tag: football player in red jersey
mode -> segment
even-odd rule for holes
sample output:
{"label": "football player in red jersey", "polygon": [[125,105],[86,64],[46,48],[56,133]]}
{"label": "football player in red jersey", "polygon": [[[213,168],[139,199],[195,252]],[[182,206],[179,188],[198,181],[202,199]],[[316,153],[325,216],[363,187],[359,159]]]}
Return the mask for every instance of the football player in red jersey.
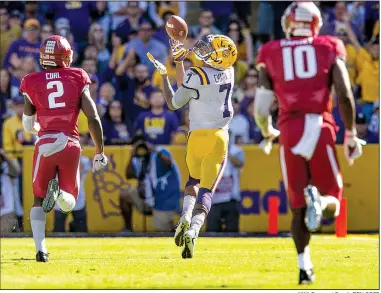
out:
{"label": "football player in red jersey", "polygon": [[259,73],[259,87],[256,93],[254,117],[267,142],[266,147],[269,152],[272,141],[279,133],[271,124],[270,107],[274,93],[279,101],[279,113],[278,126],[280,131],[280,164],[283,178],[287,191],[293,216],[291,231],[298,255],[298,265],[300,270],[299,284],[312,283],[315,278],[308,245],[311,233],[319,228],[322,218],[333,218],[339,215],[343,184],[335,148],[336,126],[331,111],[331,85],[335,88],[341,113],[346,130],[344,149],[345,155],[350,165],[362,154],[362,141],[356,137],[354,102],[347,70],[345,65],[346,51],[342,41],[333,36],[318,36],[322,21],[320,11],[313,2],[294,2],[286,10],[282,18],[282,26],[287,39],[272,41],[262,46],[257,62]]}
{"label": "football player in red jersey", "polygon": [[39,262],[48,262],[48,255],[45,243],[45,225],[46,221],[45,214],[52,210],[56,202],[63,212],[68,213],[74,208],[78,194],[79,185],[79,162],[81,150],[77,124],[79,111],[82,110],[87,117],[90,134],[95,143],[96,153],[93,162],[93,171],[97,171],[107,166],[107,157],[103,154],[104,146],[101,122],[94,102],[90,95],[89,88],[90,80],[86,72],[79,68],[70,68],[73,53],[68,42],[64,37],[53,35],[44,41],[40,49],[40,63],[45,71],[32,73],[24,77],[21,83],[20,90],[24,96],[25,100],[24,112],[22,120],[23,126],[26,131],[37,132],[39,137],[35,147],[32,178],[33,182],[34,204],[30,212],[30,220],[37,253],[35,258]]}

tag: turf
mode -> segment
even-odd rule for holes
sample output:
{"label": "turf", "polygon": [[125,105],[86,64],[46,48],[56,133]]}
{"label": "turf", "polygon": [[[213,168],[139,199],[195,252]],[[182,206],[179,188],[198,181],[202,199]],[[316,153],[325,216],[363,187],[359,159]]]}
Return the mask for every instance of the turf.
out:
{"label": "turf", "polygon": [[[21,238],[19,239],[1,239],[1,289],[12,288],[188,288],[251,288],[302,289],[297,286],[298,271],[296,265],[296,255],[291,238],[200,238],[197,243],[195,259],[181,260],[180,249],[175,246],[171,238],[47,238],[50,255],[50,263],[35,263],[34,244],[32,238]],[[379,285],[379,244],[378,237],[361,236],[338,239],[332,236],[314,236],[311,244],[312,258],[317,276],[315,284],[303,288],[346,289],[377,289]]]}

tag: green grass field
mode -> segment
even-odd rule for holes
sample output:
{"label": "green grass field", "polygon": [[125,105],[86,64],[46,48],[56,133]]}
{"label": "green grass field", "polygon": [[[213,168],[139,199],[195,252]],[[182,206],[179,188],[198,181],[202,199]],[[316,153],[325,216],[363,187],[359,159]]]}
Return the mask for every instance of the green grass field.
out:
{"label": "green grass field", "polygon": [[[152,288],[252,288],[297,289],[298,270],[296,263],[296,254],[291,238],[200,238],[197,243],[195,259],[182,260],[179,250],[169,238],[48,238],[47,243],[50,255],[50,263],[35,263],[34,241],[30,238],[1,239],[1,289],[42,288],[66,289],[71,288]],[[312,258],[317,276],[315,284],[303,288],[345,289],[377,289],[379,285],[379,257],[378,236],[350,236],[344,239],[338,239],[333,236],[314,236],[311,244]]]}

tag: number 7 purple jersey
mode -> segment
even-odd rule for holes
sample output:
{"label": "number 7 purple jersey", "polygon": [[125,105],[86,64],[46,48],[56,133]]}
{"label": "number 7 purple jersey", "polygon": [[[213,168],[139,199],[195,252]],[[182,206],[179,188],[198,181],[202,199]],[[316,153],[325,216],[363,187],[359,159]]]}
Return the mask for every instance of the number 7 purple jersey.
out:
{"label": "number 7 purple jersey", "polygon": [[265,67],[272,81],[274,91],[278,99],[280,112],[278,122],[280,126],[286,120],[304,116],[306,114],[310,113],[323,115],[323,120],[334,125],[334,120],[331,114],[331,88],[332,82],[330,78],[330,74],[331,68],[337,58],[346,59],[346,50],[341,40],[332,36],[318,36],[314,38],[296,37],[268,42],[260,50],[257,61],[257,68]]}
{"label": "number 7 purple jersey", "polygon": [[69,136],[79,138],[78,131],[78,116],[80,109],[80,98],[83,91],[91,82],[87,73],[82,68],[56,68],[33,73],[24,77],[20,86],[20,92],[28,98],[31,103],[35,106],[37,113],[37,120],[40,124],[41,128],[38,135],[40,136],[47,134],[62,132]]}

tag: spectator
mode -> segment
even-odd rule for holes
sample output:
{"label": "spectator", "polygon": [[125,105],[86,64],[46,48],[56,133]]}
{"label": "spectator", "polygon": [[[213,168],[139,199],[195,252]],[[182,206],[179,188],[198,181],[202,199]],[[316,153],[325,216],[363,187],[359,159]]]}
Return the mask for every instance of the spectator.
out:
{"label": "spectator", "polygon": [[182,110],[181,114],[181,118],[180,125],[177,129],[172,138],[172,140],[171,144],[174,145],[181,145],[185,146],[186,145],[189,131],[189,107],[184,107]]}
{"label": "spectator", "polygon": [[17,97],[19,94],[19,90],[21,82],[22,79],[28,74],[35,72],[39,70],[39,67],[36,61],[33,57],[34,56],[25,56],[27,57],[20,58],[20,66],[14,70],[13,74],[11,78],[11,98]]}
{"label": "spectator", "polygon": [[[55,30],[55,34],[60,35],[62,32],[62,30],[69,31],[71,30],[70,22],[69,19],[63,17],[56,19],[56,20],[54,24]],[[63,33],[64,34],[67,32]]]}
{"label": "spectator", "polygon": [[167,47],[157,40],[152,38],[153,34],[153,28],[150,22],[146,21],[140,24],[137,38],[133,39],[126,44],[125,50],[127,53],[127,57],[128,63],[133,58],[135,54],[139,56],[141,63],[147,66],[149,71],[149,76],[153,76],[152,75],[156,67],[151,63],[146,55],[146,53],[150,52],[154,58],[164,64],[166,62],[168,55]]}
{"label": "spectator", "polygon": [[250,143],[257,144],[259,144],[262,140],[263,139],[260,128],[257,126],[254,117],[254,99],[252,99],[248,101],[246,114],[245,111],[243,114],[247,119],[249,123],[249,131]]}
{"label": "spectator", "polygon": [[170,144],[172,137],[177,129],[178,127],[178,118],[174,112],[168,111],[164,108],[165,100],[163,94],[161,90],[154,90],[150,95],[149,101],[151,108],[149,111],[143,112],[139,115],[136,121],[134,128],[135,132],[139,130],[143,131],[145,138],[145,140],[155,145],[165,145]]}
{"label": "spectator", "polygon": [[2,237],[4,233],[9,233],[14,231],[15,227],[17,227],[17,220],[15,211],[15,204],[14,191],[11,179],[19,176],[21,172],[20,166],[15,158],[13,159],[6,155],[5,151],[0,148],[0,233]]}
{"label": "spectator", "polygon": [[267,1],[260,1],[258,9],[258,17],[257,21],[258,31],[259,40],[261,43],[265,43],[270,40],[270,37],[273,33],[273,26],[274,22],[273,17],[274,19],[272,4]]}
{"label": "spectator", "polygon": [[109,1],[111,2],[107,2],[109,14],[110,12],[112,19],[111,21],[112,25],[112,30],[115,30],[119,24],[123,22],[127,17],[127,5],[128,1]]}
{"label": "spectator", "polygon": [[370,40],[370,39],[378,34],[379,34],[379,20],[380,16],[379,9],[379,2],[375,1],[366,1],[365,4],[365,23],[364,28],[365,36],[366,40]]}
{"label": "spectator", "polygon": [[245,156],[242,148],[243,140],[238,134],[229,146],[228,153],[228,160],[219,184],[212,199],[212,206],[207,221],[207,225],[206,232],[239,232],[239,216],[240,214],[239,209],[241,197],[240,194],[240,174],[245,162]]}
{"label": "spectator", "polygon": [[110,14],[108,12],[108,5],[107,7],[108,2],[104,1],[96,1],[95,8],[96,9],[92,11],[92,20],[100,23],[107,38],[108,39],[109,39],[111,27],[112,18]]}
{"label": "spectator", "polygon": [[127,128],[125,121],[126,120],[124,111],[120,101],[115,100],[109,103],[106,109],[106,112],[103,118],[102,122],[104,137],[105,145],[121,145],[128,144],[131,139],[130,133]]}
{"label": "spectator", "polygon": [[19,27],[23,27],[22,26],[23,21],[22,14],[19,10],[14,10],[10,12],[10,16],[9,23],[11,27],[15,26]]}
{"label": "spectator", "polygon": [[380,116],[379,109],[380,99],[378,99],[374,104],[374,109],[373,114],[371,118],[371,120],[369,124],[369,131],[370,131],[379,135]]}
{"label": "spectator", "polygon": [[249,123],[247,119],[241,112],[240,104],[238,100],[234,99],[232,102],[233,106],[234,114],[229,126],[230,136],[232,142],[235,142],[237,136],[240,136],[243,141],[245,144],[249,143],[249,131],[250,127]]}
{"label": "spectator", "polygon": [[103,114],[102,113],[102,117],[105,111],[105,108],[114,100],[115,96],[115,89],[112,83],[108,82],[102,84],[99,91],[99,99],[98,103],[101,105],[104,110],[102,110]]}
{"label": "spectator", "polygon": [[169,232],[174,231],[174,215],[179,212],[180,200],[180,175],[176,164],[172,157],[170,152],[164,148],[155,147],[144,141],[144,137],[135,137],[130,161],[127,167],[126,174],[127,179],[138,179],[138,187],[125,191],[121,192],[120,199],[121,212],[124,218],[126,230],[132,231],[132,205],[135,205],[139,212],[145,215],[152,215],[152,223],[155,230],[162,232]]}
{"label": "spectator", "polygon": [[97,50],[97,47],[94,45],[87,45],[89,46],[85,47],[84,52],[84,59],[95,59],[96,61],[98,52]]}
{"label": "spectator", "polygon": [[238,53],[238,60],[242,60],[248,63],[248,64],[252,64],[253,62],[253,42],[249,29],[245,28],[244,29],[241,27],[239,22],[235,20],[229,22],[228,26],[227,35],[233,40],[237,47]]}
{"label": "spectator", "polygon": [[42,25],[44,22],[44,17],[41,12],[38,1],[25,1],[24,18],[26,20],[30,18],[34,18],[37,19]]}
{"label": "spectator", "polygon": [[[321,28],[320,35],[332,35],[336,36],[338,34],[340,35],[341,31],[346,29],[346,25],[345,23],[348,19],[348,14],[347,5],[346,3],[342,1],[338,1],[335,5],[334,10],[334,18],[331,20],[325,23],[323,23],[323,27]],[[360,30],[351,22],[351,26],[358,40],[362,41]]]}
{"label": "spectator", "polygon": [[128,127],[131,127],[134,122],[138,116],[141,112],[147,110],[149,107],[149,103],[148,98],[155,88],[151,84],[149,77],[148,69],[146,65],[141,64],[137,64],[134,70],[134,74],[132,77],[128,77],[123,71],[125,69],[126,63],[124,60],[118,67],[116,71],[118,87],[120,92],[118,98],[121,102],[125,111],[128,120],[126,122]]}
{"label": "spectator", "polygon": [[150,2],[148,5],[148,13],[149,17],[153,20],[156,26],[159,27],[163,26],[166,22],[165,15],[177,15],[184,19],[186,19],[185,18],[187,14],[187,5],[185,1],[181,1],[177,2],[173,1],[156,1],[154,2]]}
{"label": "spectator", "polygon": [[[166,31],[165,25],[170,16],[174,15],[170,10],[163,15],[163,18],[162,25],[158,26],[158,30],[157,28],[152,38],[156,39],[162,43],[166,46],[168,50],[170,49],[170,45],[169,41],[170,39],[167,32]],[[155,5],[153,2],[152,5]]]}
{"label": "spectator", "polygon": [[194,25],[189,28],[189,34],[195,38],[195,42],[196,42],[201,39],[210,34],[221,34],[221,32],[218,28],[213,25],[215,21],[213,14],[213,12],[209,10],[204,10],[200,12],[199,23],[198,25]]}
{"label": "spectator", "polygon": [[[10,113],[11,91],[10,76],[9,72],[5,69],[0,69],[0,129],[2,129],[2,124],[3,126],[4,119],[8,117]],[[2,137],[0,137],[0,148],[2,145]]]}
{"label": "spectator", "polygon": [[229,17],[233,14],[234,10],[234,5],[233,1],[218,1],[220,2],[212,1],[201,1],[200,5],[203,11],[210,11],[214,17],[215,18],[215,22],[213,21],[214,24],[216,28],[220,31],[226,31]]}
{"label": "spectator", "polygon": [[98,71],[97,68],[97,60],[95,59],[84,59],[81,64],[81,68],[90,75],[96,75]]}
{"label": "spectator", "polygon": [[[28,132],[24,131],[22,124],[22,118],[24,106],[24,97],[20,95],[12,99],[12,108],[16,115],[9,118],[5,120],[2,131],[3,141],[3,147],[8,157],[12,158],[17,159],[22,168],[23,150],[24,145],[32,145],[36,142],[37,136]],[[22,204],[22,173],[19,177],[12,180],[13,186],[15,188],[16,214],[18,218],[19,227],[22,231],[22,219],[23,215]]]}
{"label": "spectator", "polygon": [[143,11],[139,7],[139,3],[136,1],[128,1],[126,8],[126,19],[121,22],[115,29],[115,32],[118,37],[125,38],[129,36],[133,31],[138,31],[140,25],[145,19],[143,16]]}
{"label": "spectator", "polygon": [[41,28],[40,36],[41,42],[43,42],[49,37],[53,35],[53,28],[51,24],[44,24]]}
{"label": "spectator", "polygon": [[56,20],[59,18],[66,18],[69,20],[73,35],[76,41],[80,42],[80,52],[86,42],[86,41],[90,25],[92,11],[95,10],[95,5],[93,2],[79,1],[52,1],[48,3],[46,17],[48,21]]}
{"label": "spectator", "polygon": [[106,47],[107,42],[107,38],[100,23],[94,22],[96,23],[91,24],[88,35],[88,41],[89,45],[93,45],[96,47],[97,51],[97,57],[99,72],[103,72],[106,68],[110,58],[110,53]]}
{"label": "spectator", "polygon": [[247,109],[247,106],[249,102],[255,98],[256,91],[258,83],[258,73],[254,67],[250,67],[250,68],[246,73],[245,78],[243,81],[242,87],[244,99],[241,102],[241,108],[243,109]]}
{"label": "spectator", "polygon": [[373,132],[368,129],[368,125],[366,121],[365,115],[362,113],[358,113],[356,116],[356,124],[357,134],[358,138],[359,138],[367,142],[367,144],[378,144],[379,142],[379,138],[377,134]]}
{"label": "spectator", "polygon": [[12,71],[20,67],[21,65],[21,58],[31,54],[39,65],[40,51],[40,47],[41,43],[39,40],[39,36],[40,24],[37,19],[29,19],[25,21],[24,26],[25,38],[13,41],[10,46],[5,57],[4,63],[4,67]]}
{"label": "spectator", "polygon": [[5,56],[12,41],[16,39],[19,39],[22,35],[22,31],[21,27],[17,25],[11,26],[9,22],[9,15],[8,11],[5,7],[0,4],[0,56],[0,60],[1,64],[3,64]]}
{"label": "spectator", "polygon": [[[71,213],[74,219],[69,223],[69,232],[81,232],[85,233],[88,232],[87,223],[87,214],[85,200],[86,197],[85,192],[85,182],[88,172],[92,169],[92,164],[91,160],[87,157],[80,155],[80,177],[78,199],[77,197],[76,203]],[[68,214],[61,211],[60,210],[57,203],[54,208],[54,232],[65,232],[65,224]],[[84,142],[81,142],[82,147]]]}

